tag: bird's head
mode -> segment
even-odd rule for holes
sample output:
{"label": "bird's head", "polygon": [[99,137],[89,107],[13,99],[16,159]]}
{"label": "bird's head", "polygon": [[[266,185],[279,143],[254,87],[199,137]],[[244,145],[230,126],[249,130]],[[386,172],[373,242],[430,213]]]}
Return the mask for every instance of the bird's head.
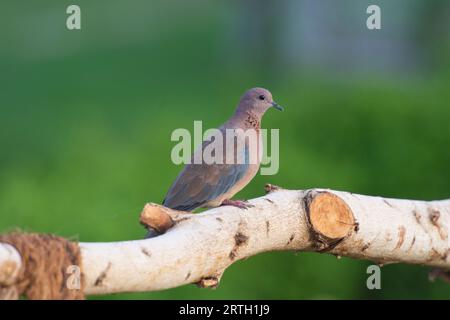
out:
{"label": "bird's head", "polygon": [[253,114],[262,116],[269,108],[274,108],[282,112],[283,108],[279,105],[273,101],[272,94],[267,90],[263,88],[252,88],[244,93],[244,94],[241,98],[238,108],[239,111],[245,111],[253,113]]}

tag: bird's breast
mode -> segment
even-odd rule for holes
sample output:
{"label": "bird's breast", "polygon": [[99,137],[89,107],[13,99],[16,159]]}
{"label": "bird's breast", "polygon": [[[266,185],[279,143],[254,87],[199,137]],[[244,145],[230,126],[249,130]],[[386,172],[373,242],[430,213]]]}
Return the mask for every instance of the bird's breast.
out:
{"label": "bird's breast", "polygon": [[233,165],[245,166],[245,172],[235,184],[228,190],[217,198],[209,202],[206,206],[215,207],[221,204],[226,199],[230,199],[247,185],[255,176],[258,172],[263,154],[263,149],[262,136],[259,130],[257,130],[255,135],[250,134],[248,131],[246,135],[239,135],[238,138],[237,145],[243,146],[234,148],[237,157],[235,158],[242,161]]}

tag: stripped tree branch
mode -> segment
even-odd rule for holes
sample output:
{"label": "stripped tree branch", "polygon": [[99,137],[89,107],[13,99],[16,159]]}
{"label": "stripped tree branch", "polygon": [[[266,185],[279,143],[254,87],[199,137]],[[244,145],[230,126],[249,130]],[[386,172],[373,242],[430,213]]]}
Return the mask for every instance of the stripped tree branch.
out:
{"label": "stripped tree branch", "polygon": [[[371,260],[379,264],[396,263],[420,264],[450,270],[450,245],[448,235],[450,228],[450,200],[434,201],[421,201],[390,199],[358,195],[346,192],[318,189],[299,191],[286,190],[268,185],[268,195],[249,201],[255,206],[246,210],[227,206],[217,208],[198,214],[193,214],[176,211],[154,204],[147,204],[141,215],[141,223],[165,233],[152,239],[106,243],[79,243],[81,254],[86,294],[102,294],[161,290],[195,282],[202,287],[216,287],[225,269],[236,261],[263,252],[284,250],[326,252],[334,255]],[[2,274],[3,267],[10,257],[0,251],[0,287],[5,286]]]}

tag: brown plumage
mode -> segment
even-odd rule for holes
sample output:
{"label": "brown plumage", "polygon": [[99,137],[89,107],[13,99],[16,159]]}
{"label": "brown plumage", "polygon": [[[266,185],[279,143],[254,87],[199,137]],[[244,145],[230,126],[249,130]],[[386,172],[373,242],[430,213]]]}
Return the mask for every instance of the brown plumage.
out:
{"label": "brown plumage", "polygon": [[[191,211],[200,207],[214,207],[226,204],[233,205],[243,208],[249,206],[241,201],[234,201],[230,200],[233,196],[248,184],[256,174],[259,168],[262,154],[262,148],[260,128],[261,118],[268,109],[272,107],[282,110],[280,106],[273,101],[272,95],[268,90],[261,88],[254,88],[249,90],[242,96],[235,112],[231,118],[218,128],[224,137],[223,159],[226,160],[226,135],[232,132],[237,135],[237,140],[243,142],[239,147],[239,143],[234,148],[230,148],[233,153],[232,159],[243,157],[243,163],[228,164],[224,163],[200,164],[187,164],[178,176],[170,188],[164,200],[163,205],[178,210]],[[253,130],[257,139],[256,148],[252,148],[248,139],[242,131],[236,129]],[[202,146],[196,150],[192,158],[199,152],[203,153],[205,149],[213,140],[203,141]],[[255,163],[250,161],[256,159]]]}

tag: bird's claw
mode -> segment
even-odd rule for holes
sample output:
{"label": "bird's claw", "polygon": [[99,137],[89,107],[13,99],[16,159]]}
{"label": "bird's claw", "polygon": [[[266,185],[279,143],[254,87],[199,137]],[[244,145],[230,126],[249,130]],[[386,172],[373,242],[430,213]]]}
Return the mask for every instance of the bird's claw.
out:
{"label": "bird's claw", "polygon": [[247,199],[244,199],[243,202],[246,207],[247,210],[247,208],[251,208],[255,207],[255,206],[249,203]]}
{"label": "bird's claw", "polygon": [[255,206],[251,204],[246,200],[224,200],[221,205],[227,205],[237,207],[241,209],[248,210],[246,209],[251,208]]}

